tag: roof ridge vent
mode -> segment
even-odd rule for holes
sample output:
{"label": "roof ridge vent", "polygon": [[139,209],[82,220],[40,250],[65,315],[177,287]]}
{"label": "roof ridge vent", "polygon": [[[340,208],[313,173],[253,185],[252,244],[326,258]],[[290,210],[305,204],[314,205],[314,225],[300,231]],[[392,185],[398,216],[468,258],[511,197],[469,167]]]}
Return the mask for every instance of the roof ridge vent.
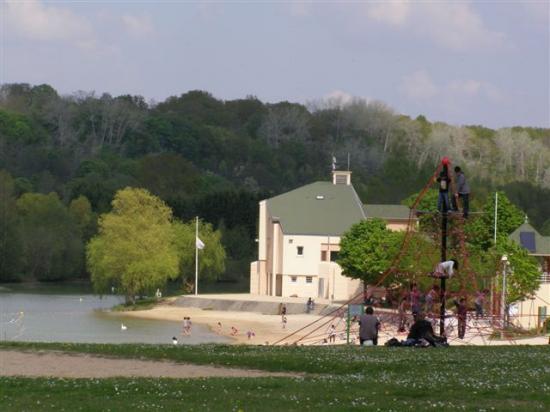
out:
{"label": "roof ridge vent", "polygon": [[332,173],[332,183],[335,185],[351,185],[351,171],[340,171],[334,170]]}

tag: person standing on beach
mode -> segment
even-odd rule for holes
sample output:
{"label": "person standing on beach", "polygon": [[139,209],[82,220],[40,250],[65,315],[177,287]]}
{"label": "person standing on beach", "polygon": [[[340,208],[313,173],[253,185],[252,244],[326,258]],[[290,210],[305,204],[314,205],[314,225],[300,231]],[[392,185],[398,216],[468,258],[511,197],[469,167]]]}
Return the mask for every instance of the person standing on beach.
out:
{"label": "person standing on beach", "polygon": [[286,329],[287,322],[287,318],[284,314],[282,317],[282,329]]}
{"label": "person standing on beach", "polygon": [[281,316],[284,317],[286,316],[287,312],[287,308],[285,304],[282,304],[281,311]]}

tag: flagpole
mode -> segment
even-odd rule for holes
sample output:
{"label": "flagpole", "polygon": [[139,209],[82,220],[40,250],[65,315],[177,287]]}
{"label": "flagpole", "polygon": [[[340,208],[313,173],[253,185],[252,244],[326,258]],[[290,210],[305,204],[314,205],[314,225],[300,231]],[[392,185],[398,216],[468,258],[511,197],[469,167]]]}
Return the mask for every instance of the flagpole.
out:
{"label": "flagpole", "polygon": [[198,215],[196,218],[196,228],[195,249],[195,295],[198,295],[198,247],[197,243],[198,235]]}

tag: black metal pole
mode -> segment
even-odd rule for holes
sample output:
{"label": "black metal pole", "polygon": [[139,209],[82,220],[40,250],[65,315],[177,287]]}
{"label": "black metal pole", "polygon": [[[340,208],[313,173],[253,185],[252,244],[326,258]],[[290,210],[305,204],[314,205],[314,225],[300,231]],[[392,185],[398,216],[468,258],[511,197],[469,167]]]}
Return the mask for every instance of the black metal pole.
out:
{"label": "black metal pole", "polygon": [[[447,237],[448,215],[448,192],[447,195],[447,201],[442,202],[441,219],[441,262],[447,261]],[[440,283],[440,335],[443,336],[445,335],[445,318],[446,279],[445,277],[441,277]],[[447,165],[443,165],[443,171],[447,177],[448,175],[448,169]]]}
{"label": "black metal pole", "polygon": [[[442,262],[447,260],[447,229],[448,217],[447,210],[444,208],[441,219],[441,260]],[[446,278],[442,277],[440,281],[440,303],[441,301],[440,310],[440,335],[444,337],[445,331],[445,319],[446,283]]]}

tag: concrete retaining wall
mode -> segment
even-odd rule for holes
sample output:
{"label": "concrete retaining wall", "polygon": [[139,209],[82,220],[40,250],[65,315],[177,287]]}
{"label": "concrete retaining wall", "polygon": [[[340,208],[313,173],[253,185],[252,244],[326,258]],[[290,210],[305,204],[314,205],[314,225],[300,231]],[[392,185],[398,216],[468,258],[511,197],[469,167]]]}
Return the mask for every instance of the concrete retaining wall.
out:
{"label": "concrete retaining wall", "polygon": [[[273,302],[242,300],[214,299],[189,296],[184,296],[177,299],[174,303],[175,306],[188,307],[195,307],[203,309],[226,311],[239,311],[259,313],[271,315],[276,315],[280,314],[281,302]],[[306,313],[306,307],[305,303],[285,302],[287,310],[287,314],[302,314]],[[315,304],[315,308],[312,314],[326,313],[329,309],[329,305],[321,304]]]}

